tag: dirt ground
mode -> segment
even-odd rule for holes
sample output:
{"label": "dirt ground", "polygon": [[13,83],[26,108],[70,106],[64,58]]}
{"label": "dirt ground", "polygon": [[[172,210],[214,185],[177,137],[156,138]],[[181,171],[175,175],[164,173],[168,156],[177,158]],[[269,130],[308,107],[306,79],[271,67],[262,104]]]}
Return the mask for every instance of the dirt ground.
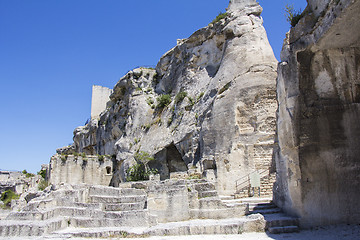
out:
{"label": "dirt ground", "polygon": [[[360,224],[358,225],[341,225],[324,227],[320,227],[308,230],[303,230],[298,233],[280,234],[252,233],[246,233],[238,235],[203,235],[181,236],[160,236],[145,238],[130,238],[133,240],[145,240],[143,239],[152,240],[209,240],[213,239],[220,240],[284,240],[360,240]],[[15,240],[20,240],[26,239],[37,240],[44,239],[59,240],[70,239],[68,238],[58,238],[54,236],[50,236],[46,237],[30,237],[4,238],[0,238],[2,240],[8,239]],[[89,240],[89,238],[76,238],[76,240]],[[117,238],[107,238],[112,240],[119,239]],[[104,238],[100,239],[104,240]]]}

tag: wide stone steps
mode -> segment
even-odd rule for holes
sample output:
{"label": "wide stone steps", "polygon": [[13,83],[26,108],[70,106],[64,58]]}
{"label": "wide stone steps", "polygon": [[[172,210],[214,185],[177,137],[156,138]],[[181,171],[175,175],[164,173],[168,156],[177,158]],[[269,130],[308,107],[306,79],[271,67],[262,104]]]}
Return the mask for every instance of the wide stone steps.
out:
{"label": "wide stone steps", "polygon": [[145,202],[139,202],[135,203],[125,203],[109,204],[104,204],[104,210],[107,211],[132,211],[141,210],[145,208]]}
{"label": "wide stone steps", "polygon": [[[257,213],[246,218],[244,216],[248,209],[248,205],[240,202],[225,202],[220,199],[215,188],[214,184],[201,180],[196,181],[189,181],[167,182],[152,186],[151,190],[144,184],[144,188],[139,189],[127,187],[117,188],[97,186],[77,186],[74,190],[56,191],[50,193],[49,197],[34,199],[21,212],[12,212],[7,219],[7,224],[0,224],[2,229],[0,236],[38,236],[47,235],[55,231],[65,231],[74,229],[83,233],[72,235],[68,232],[69,236],[99,237],[116,236],[120,237],[124,234],[134,234],[130,232],[124,233],[123,229],[147,229],[144,235],[162,235],[217,234],[239,233],[243,228]],[[193,219],[185,222],[165,224],[158,224],[158,216],[148,214],[148,195],[151,191],[156,194],[158,192],[165,192],[171,196],[178,194],[183,197],[183,193],[188,195],[189,203],[185,210],[188,214],[186,219]],[[243,219],[239,222],[235,221],[228,222],[228,218],[235,219]],[[261,208],[255,205],[252,210],[256,211]],[[30,222],[32,230],[25,230]],[[94,234],[86,234],[83,230],[89,231]],[[159,214],[152,209],[152,214]],[[265,229],[265,224],[262,219],[263,229]],[[279,227],[275,224],[268,227]],[[198,224],[196,221],[206,221]],[[106,232],[100,229],[107,229]]]}
{"label": "wide stone steps", "polygon": [[215,190],[212,190],[208,191],[202,191],[198,192],[198,197],[200,198],[213,197],[218,196],[217,193],[217,191]]}
{"label": "wide stone steps", "polygon": [[194,182],[193,187],[195,190],[200,192],[207,191],[215,190],[215,185],[211,183],[207,182],[202,182],[204,183],[195,183]]}
{"label": "wide stone steps", "polygon": [[74,217],[70,219],[70,225],[68,226],[79,228],[87,228],[110,227],[141,227],[148,226],[156,224],[156,222],[152,221],[149,217],[146,211],[131,213],[124,214],[117,218],[113,218],[112,216],[108,216],[99,218]]}
{"label": "wide stone steps", "polygon": [[54,237],[61,238],[81,237],[84,238],[115,238],[136,237],[159,236],[172,236],[214,234],[240,234],[245,232],[260,231],[262,230],[261,221],[261,216],[254,216],[226,219],[216,220],[210,219],[192,220],[180,222],[174,222],[159,224],[155,226],[144,228],[126,228],[122,227],[116,228],[113,227],[109,228],[96,228],[64,229],[53,234]]}
{"label": "wide stone steps", "polygon": [[224,219],[233,217],[240,217],[244,215],[245,211],[245,207],[243,208],[230,208],[210,209],[190,209],[190,217],[193,219]]}
{"label": "wide stone steps", "polygon": [[249,202],[249,214],[259,214],[263,215],[266,222],[266,228],[268,232],[274,234],[286,233],[299,232],[299,219],[297,218],[290,217],[284,214],[276,205],[271,202],[267,202],[267,201],[262,203],[258,201],[254,202]]}
{"label": "wide stone steps", "polygon": [[140,195],[124,196],[120,197],[108,196],[95,195],[91,195],[90,197],[89,195],[89,201],[92,203],[114,203],[112,204],[119,203],[129,203],[140,202],[144,202],[147,200],[147,196],[145,195]]}
{"label": "wide stone steps", "polygon": [[62,218],[57,218],[50,221],[45,221],[47,222],[41,221],[32,220],[22,221],[14,221],[8,220],[4,221],[0,221],[0,236],[5,237],[9,237],[32,236],[41,236],[45,234],[60,230],[68,226],[66,220]]}
{"label": "wide stone steps", "polygon": [[89,189],[89,195],[98,195],[103,196],[101,195],[109,196],[113,196],[115,197],[120,196],[129,195],[133,196],[142,195],[146,194],[144,190],[140,189],[132,188],[116,188],[97,186],[91,186]]}

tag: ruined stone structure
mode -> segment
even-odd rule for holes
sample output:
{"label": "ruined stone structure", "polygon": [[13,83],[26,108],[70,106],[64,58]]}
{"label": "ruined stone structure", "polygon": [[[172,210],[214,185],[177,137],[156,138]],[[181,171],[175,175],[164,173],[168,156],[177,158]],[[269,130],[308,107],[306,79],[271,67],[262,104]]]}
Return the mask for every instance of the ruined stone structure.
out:
{"label": "ruined stone structure", "polygon": [[[262,9],[255,0],[231,0],[226,16],[219,21],[197,31],[187,39],[178,40],[177,45],[163,56],[155,69],[137,68],[127,73],[115,86],[108,102],[87,125],[74,129],[74,144],[57,150],[57,154],[51,158],[49,168],[49,181],[53,184],[41,192],[26,192],[19,198],[20,206],[7,216],[5,221],[0,221],[0,236],[47,236],[60,238],[81,237],[108,237],[203,234],[235,234],[250,231],[267,231],[274,233],[298,231],[299,224],[304,227],[342,223],[360,223],[360,211],[356,206],[359,199],[360,173],[360,106],[360,39],[359,0],[310,0],[298,23],[287,35],[281,55],[281,62],[276,73],[276,61],[269,45],[260,15]],[[146,169],[158,169],[158,178],[140,182],[126,182],[127,170],[136,163],[143,163]],[[261,195],[271,195],[276,173],[273,202],[254,203],[250,200],[233,198],[249,196],[249,176],[257,177]],[[286,216],[277,206],[294,216]]]}
{"label": "ruined stone structure", "polygon": [[278,150],[276,155],[277,181],[275,188],[274,199],[277,205],[282,207],[288,212],[301,217],[302,226],[308,226],[344,223],[360,223],[360,209],[355,207],[360,199],[360,150],[359,146],[360,140],[360,33],[360,1],[342,0],[333,1],[327,0],[320,1],[310,0],[300,22],[289,32],[282,51],[278,72],[278,85],[277,89],[279,105],[277,124]]}
{"label": "ruined stone structure", "polygon": [[92,90],[91,110],[91,118],[98,118],[102,112],[106,109],[106,105],[109,100],[110,100],[109,97],[111,95],[112,91],[111,89],[104,87],[96,85],[93,85]]}
{"label": "ruined stone structure", "polygon": [[49,182],[52,184],[68,183],[75,184],[80,184],[84,183],[89,184],[93,184],[109,186],[111,182],[113,175],[113,162],[110,156],[88,156],[66,155],[62,155],[56,154],[51,158],[49,166]]}
{"label": "ruined stone structure", "polygon": [[[114,170],[119,183],[126,180],[126,170],[135,163],[134,155],[138,152],[146,152],[155,159],[146,163],[148,167],[159,171],[162,180],[169,179],[172,174],[182,172],[200,175],[215,182],[220,193],[228,195],[248,191],[249,185],[237,185],[235,180],[248,178],[248,174],[254,171],[263,172],[262,178],[275,179],[270,176],[274,169],[273,161],[273,150],[276,120],[275,112],[277,107],[275,86],[277,62],[268,41],[260,16],[262,9],[256,1],[231,1],[225,18],[197,31],[187,39],[179,40],[177,45],[161,58],[155,69],[139,68],[129,72],[115,85],[106,109],[98,119],[92,119],[88,125],[74,129],[74,146],[76,152],[92,155],[101,154],[115,155],[119,168]],[[170,99],[166,102],[161,102],[161,97],[165,98],[168,93]],[[271,189],[266,194],[271,194]]]}
{"label": "ruined stone structure", "polygon": [[[11,236],[46,236],[52,238],[95,237],[111,237],[166,235],[217,234],[237,234],[245,232],[264,231],[266,226],[263,216],[257,213],[255,207],[246,203],[228,202],[220,200],[214,185],[203,180],[168,180],[162,181],[132,182],[120,184],[118,188],[92,185],[53,185],[33,199],[20,211],[12,211],[5,221],[0,221],[0,236],[6,237]],[[278,226],[279,220],[268,221],[268,226]],[[285,221],[292,221],[296,223],[296,219],[289,218]],[[254,214],[244,216],[253,212]]]}
{"label": "ruined stone structure", "polygon": [[36,187],[40,179],[40,176],[35,175],[34,177],[26,177],[26,175],[20,172],[8,171],[0,171],[0,194],[5,191],[7,190],[11,190],[16,193],[18,194],[22,194],[23,193],[27,190]]}

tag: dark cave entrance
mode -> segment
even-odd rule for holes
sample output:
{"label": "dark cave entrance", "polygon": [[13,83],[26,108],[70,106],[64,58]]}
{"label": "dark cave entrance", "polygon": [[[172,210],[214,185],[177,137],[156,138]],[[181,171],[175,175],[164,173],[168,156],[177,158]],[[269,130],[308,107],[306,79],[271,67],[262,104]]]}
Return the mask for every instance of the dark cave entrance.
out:
{"label": "dark cave entrance", "polygon": [[169,179],[170,177],[170,173],[175,172],[186,172],[188,169],[187,165],[182,158],[181,154],[176,147],[174,143],[172,143],[166,147],[156,154],[155,155],[155,160],[148,163],[148,167],[151,169],[157,169],[160,175],[161,180]]}
{"label": "dark cave entrance", "polygon": [[188,170],[187,166],[183,160],[181,155],[174,144],[172,144],[167,147],[166,148],[166,162],[170,173],[173,172],[183,172]]}

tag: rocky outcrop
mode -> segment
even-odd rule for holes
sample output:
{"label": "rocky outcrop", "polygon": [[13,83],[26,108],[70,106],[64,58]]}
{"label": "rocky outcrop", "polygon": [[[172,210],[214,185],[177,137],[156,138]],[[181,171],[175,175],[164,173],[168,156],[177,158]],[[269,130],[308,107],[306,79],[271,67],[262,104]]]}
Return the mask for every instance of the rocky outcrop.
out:
{"label": "rocky outcrop", "polygon": [[106,109],[98,119],[93,119],[85,126],[77,128],[74,132],[75,151],[89,154],[116,155],[118,170],[115,174],[120,182],[125,181],[126,169],[135,163],[134,154],[139,153],[146,153],[155,158],[146,162],[148,167],[158,169],[161,179],[168,179],[173,172],[185,172],[201,174],[209,179],[216,179],[217,187],[221,194],[234,194],[237,190],[235,181],[255,170],[267,170],[271,169],[275,129],[276,94],[275,90],[276,68],[277,62],[268,41],[260,16],[262,9],[255,0],[231,0],[230,4],[225,18],[197,31],[187,39],[179,40],[177,45],[161,58],[155,69],[143,68],[134,69],[121,78],[114,88]]}
{"label": "rocky outcrop", "polygon": [[282,61],[279,65],[277,90],[279,104],[277,126],[279,148],[276,155],[277,175],[277,181],[274,191],[274,199],[276,203],[290,213],[300,216],[302,225],[307,226],[343,223],[358,223],[360,219],[360,210],[355,207],[360,196],[358,189],[360,182],[360,165],[359,161],[360,151],[360,130],[359,126],[360,116],[360,32],[360,21],[358,17],[360,9],[360,1],[342,0],[331,1],[327,0],[320,1],[310,0],[301,20],[289,33],[285,41],[281,56]]}

